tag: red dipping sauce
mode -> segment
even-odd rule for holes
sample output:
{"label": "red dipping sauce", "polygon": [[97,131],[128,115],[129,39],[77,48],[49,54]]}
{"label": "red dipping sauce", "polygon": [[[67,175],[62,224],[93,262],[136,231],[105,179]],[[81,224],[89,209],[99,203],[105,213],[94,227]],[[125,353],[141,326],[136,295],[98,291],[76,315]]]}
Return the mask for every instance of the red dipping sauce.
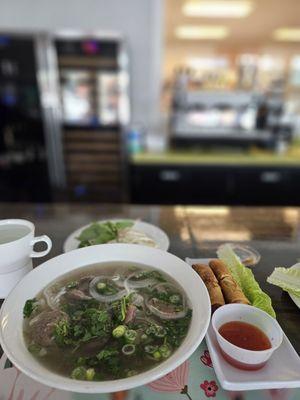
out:
{"label": "red dipping sauce", "polygon": [[239,321],[232,321],[222,325],[219,329],[219,332],[224,339],[236,346],[248,350],[257,351],[261,351],[269,349],[272,347],[269,339],[264,332],[255,326],[251,324],[245,322]]}

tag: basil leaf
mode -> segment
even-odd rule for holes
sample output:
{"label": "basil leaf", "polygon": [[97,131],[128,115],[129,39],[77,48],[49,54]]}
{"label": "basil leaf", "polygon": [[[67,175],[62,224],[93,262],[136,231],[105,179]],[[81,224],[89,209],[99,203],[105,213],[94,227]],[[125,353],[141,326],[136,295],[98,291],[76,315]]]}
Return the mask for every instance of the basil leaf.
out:
{"label": "basil leaf", "polygon": [[119,221],[115,223],[117,230],[128,228],[132,227],[134,224],[134,222],[132,221]]}

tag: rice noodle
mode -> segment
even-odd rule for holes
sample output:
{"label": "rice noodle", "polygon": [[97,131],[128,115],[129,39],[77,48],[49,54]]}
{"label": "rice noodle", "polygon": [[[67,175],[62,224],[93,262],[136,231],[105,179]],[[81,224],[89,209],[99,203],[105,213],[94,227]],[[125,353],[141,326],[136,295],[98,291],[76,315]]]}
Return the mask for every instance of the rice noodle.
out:
{"label": "rice noodle", "polygon": [[157,247],[157,243],[154,240],[144,233],[140,231],[132,229],[133,228],[126,228],[119,230],[117,239],[111,241],[108,243],[119,243],[136,244],[143,245],[151,247]]}

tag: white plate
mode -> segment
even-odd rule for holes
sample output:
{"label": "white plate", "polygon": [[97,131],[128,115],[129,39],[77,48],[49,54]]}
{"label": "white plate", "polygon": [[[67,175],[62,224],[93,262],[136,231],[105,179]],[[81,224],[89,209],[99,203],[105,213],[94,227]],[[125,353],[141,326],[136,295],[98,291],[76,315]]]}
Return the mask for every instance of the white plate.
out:
{"label": "white plate", "polygon": [[[117,219],[101,220],[97,222],[101,223],[111,221],[115,222],[120,221],[131,221],[135,222],[133,226],[133,229],[144,233],[156,242],[156,248],[166,251],[169,249],[170,242],[168,237],[166,233],[162,230],[156,226],[139,220],[135,221],[130,219],[125,219],[119,218],[121,219]],[[79,242],[76,238],[80,235],[81,231],[89,226],[91,223],[78,229],[69,235],[65,241],[63,247],[63,252],[68,252],[74,250],[78,248]]]}
{"label": "white plate", "polygon": [[[222,357],[216,337],[210,325],[206,335],[206,341],[211,357],[216,375],[221,385],[225,390],[240,391],[264,389],[295,388],[300,387],[300,358],[285,334],[281,346],[277,349],[264,367],[257,371],[243,371],[232,366]],[[186,258],[186,262],[190,265],[194,263],[202,263],[207,264],[211,259],[196,259]]]}
{"label": "white plate", "polygon": [[[300,296],[298,296],[294,294],[288,292],[291,298],[297,306],[299,309],[300,307]],[[293,268],[295,268],[300,269],[300,263],[298,263],[294,265]]]}
{"label": "white plate", "polygon": [[[4,302],[0,311],[0,342],[6,355],[17,368],[32,378],[46,385],[68,391],[86,393],[103,393],[126,390],[149,383],[165,375],[183,363],[196,349],[203,339],[209,325],[211,304],[207,290],[203,282],[197,278],[196,273],[183,261],[170,253],[149,247],[124,244],[104,244],[75,250],[56,257],[37,267],[23,278],[12,291]],[[78,381],[59,375],[43,366],[29,353],[25,345],[22,331],[23,321],[22,309],[26,300],[34,297],[49,283],[66,273],[81,267],[97,263],[116,262],[122,261],[128,263],[136,263],[150,266],[169,274],[178,282],[187,294],[193,310],[192,321],[187,335],[180,347],[166,361],[147,371],[132,377],[113,381],[93,382]]]}

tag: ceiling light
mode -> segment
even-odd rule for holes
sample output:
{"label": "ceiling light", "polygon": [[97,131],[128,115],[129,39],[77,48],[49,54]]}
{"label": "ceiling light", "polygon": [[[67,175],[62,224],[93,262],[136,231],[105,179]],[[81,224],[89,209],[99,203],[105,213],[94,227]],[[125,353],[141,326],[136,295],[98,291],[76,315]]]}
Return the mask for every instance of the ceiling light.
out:
{"label": "ceiling light", "polygon": [[248,16],[253,10],[253,2],[249,1],[233,0],[229,1],[227,0],[223,0],[199,1],[191,0],[185,3],[182,10],[184,15],[191,17],[198,17],[221,18],[242,18]]}
{"label": "ceiling light", "polygon": [[275,30],[275,31],[273,35],[276,40],[281,41],[287,41],[296,42],[300,41],[300,28],[282,28]]}
{"label": "ceiling light", "polygon": [[218,40],[223,39],[227,37],[229,33],[228,28],[221,26],[194,26],[189,25],[185,26],[180,26],[176,28],[175,33],[176,37],[180,39],[195,40]]}

